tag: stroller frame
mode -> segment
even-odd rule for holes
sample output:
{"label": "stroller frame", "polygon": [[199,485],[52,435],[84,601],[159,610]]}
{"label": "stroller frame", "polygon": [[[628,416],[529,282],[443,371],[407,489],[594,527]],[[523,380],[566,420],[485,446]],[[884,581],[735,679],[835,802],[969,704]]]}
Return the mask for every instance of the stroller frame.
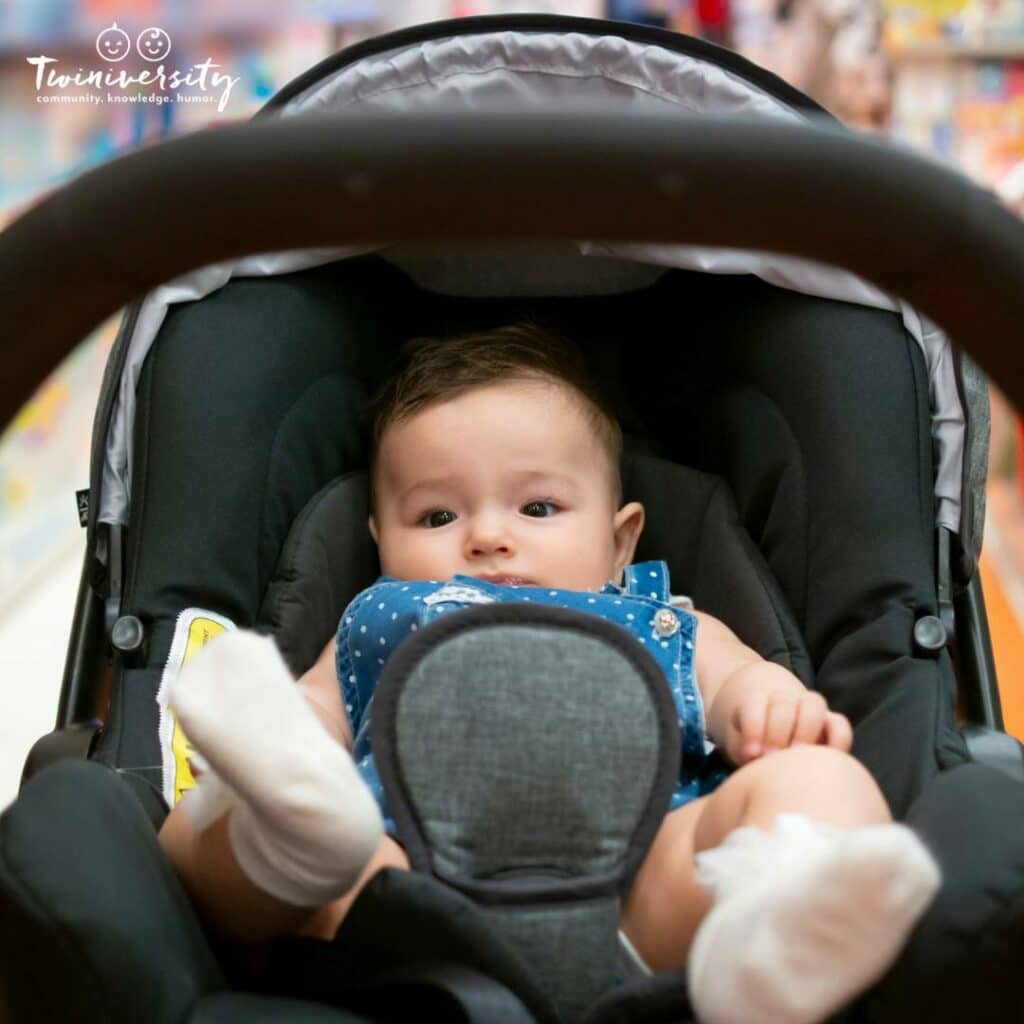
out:
{"label": "stroller frame", "polygon": [[[272,123],[263,118],[253,125],[169,144],[97,170],[28,213],[0,239],[0,268],[14,284],[4,343],[15,353],[30,350],[11,325],[36,320],[40,325],[39,364],[132,296],[188,267],[248,251],[390,237],[430,238],[435,228],[431,206],[441,203],[456,214],[447,232],[454,238],[527,237],[646,237],[758,248],[777,241],[782,208],[800,198],[805,210],[785,238],[784,250],[840,264],[915,302],[979,355],[1017,402],[1024,405],[1020,356],[998,344],[1024,320],[1024,273],[1017,258],[1024,247],[1024,228],[977,189],[928,162],[828,130],[740,124],[681,124],[677,119],[582,112],[570,116],[511,113],[478,117],[364,118],[338,122],[340,130],[325,142],[321,124]],[[144,637],[121,614],[121,528],[98,525],[93,518],[57,722],[72,727],[79,753],[96,738],[87,723],[96,712],[97,695],[88,688],[100,676],[109,641],[122,660],[139,652]],[[160,202],[210,160],[220,166],[210,199],[211,229],[199,248],[185,253],[183,238],[173,236],[159,264],[124,261],[146,273],[105,279],[106,268],[83,269],[51,258],[62,239],[69,209],[81,210],[87,236],[109,221],[106,206],[92,213],[97,195],[132,195],[141,216],[124,220],[144,246],[166,225]],[[939,618],[956,609],[961,682],[972,680],[967,713],[991,729],[1002,727],[979,583],[973,575],[957,594],[950,537],[937,538]],[[728,168],[780,169],[764,223],[751,216],[765,199],[728,184]],[[387,144],[396,129],[422,160],[418,173],[429,188],[431,203],[411,200],[404,184],[404,157]],[[705,190],[726,180],[725,195],[705,210],[685,210],[667,168],[684,176],[688,188]],[[357,188],[337,194],[336,171],[355,165],[371,183],[375,201],[371,210]],[[882,218],[902,226],[901,241],[881,258],[866,224]],[[812,187],[818,163],[849,170],[824,203]],[[284,172],[304,185],[266,206],[265,182]],[[572,19],[498,19],[504,25],[576,28]],[[998,760],[1008,748],[1007,773],[1021,777],[1019,750],[996,740]],[[266,156],[269,178],[239,175],[258,155]],[[962,302],[961,279],[969,281],[983,301],[981,310]],[[317,221],[298,215],[296,193],[312,208],[332,208]],[[53,284],[73,297],[58,309],[42,300]],[[449,28],[461,33],[495,26],[489,19],[468,19]],[[590,177],[594,150],[611,154],[601,176]],[[663,33],[630,27],[637,37],[668,45]],[[530,213],[530,199],[547,196],[544,219]],[[496,186],[510,199],[508,214],[491,201]],[[884,195],[869,189],[880,177],[893,185]],[[730,203],[739,214],[725,222],[716,214]],[[231,216],[216,206],[231,192]],[[695,52],[719,51],[694,41],[686,44]],[[491,155],[486,162],[471,156],[475,145]],[[38,282],[44,265],[51,283],[45,291]],[[231,234],[237,218],[247,221],[246,230]],[[562,211],[557,222],[548,220],[552,208]],[[37,747],[35,770],[47,752]],[[950,237],[962,243],[949,253]]]}

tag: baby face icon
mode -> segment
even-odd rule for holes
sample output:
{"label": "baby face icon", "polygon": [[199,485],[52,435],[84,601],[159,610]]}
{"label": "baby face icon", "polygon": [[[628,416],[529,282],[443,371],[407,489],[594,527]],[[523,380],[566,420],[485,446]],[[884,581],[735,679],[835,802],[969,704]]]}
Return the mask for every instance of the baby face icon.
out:
{"label": "baby face icon", "polygon": [[137,51],[142,58],[151,62],[163,60],[169,55],[171,48],[171,40],[168,34],[162,29],[158,27],[151,27],[142,31],[137,38],[136,43]]}
{"label": "baby face icon", "polygon": [[115,62],[123,60],[131,50],[131,40],[127,33],[115,23],[98,34],[96,41],[96,49],[101,58],[109,62]]}

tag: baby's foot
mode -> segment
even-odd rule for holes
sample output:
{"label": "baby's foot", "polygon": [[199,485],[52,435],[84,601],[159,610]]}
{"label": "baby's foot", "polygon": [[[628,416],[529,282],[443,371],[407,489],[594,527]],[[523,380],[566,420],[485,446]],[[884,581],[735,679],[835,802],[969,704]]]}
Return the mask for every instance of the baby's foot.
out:
{"label": "baby's foot", "polygon": [[[717,900],[698,930],[688,960],[688,983],[692,1004],[702,1024],[810,1024],[821,1021],[879,979],[897,957],[913,927],[932,900],[940,882],[939,870],[925,847],[909,828],[895,823],[837,832],[815,826],[805,820],[807,842],[800,857],[793,827],[780,829],[779,852],[773,856],[766,839],[775,834],[745,828],[733,833],[721,848],[698,854],[698,879],[717,893]],[[744,845],[757,847],[761,870],[745,885],[737,879],[735,869]],[[714,864],[720,851],[722,864]]]}
{"label": "baby's foot", "polygon": [[197,789],[211,788],[211,799],[193,798],[196,828],[208,823],[211,810],[233,805],[228,826],[232,849],[244,873],[261,888],[284,901],[299,906],[320,906],[351,888],[378,845],[383,828],[378,807],[347,752],[332,739],[302,695],[272,640],[247,631],[232,631],[217,637],[185,665],[172,689],[169,703],[208,768],[200,777]]}

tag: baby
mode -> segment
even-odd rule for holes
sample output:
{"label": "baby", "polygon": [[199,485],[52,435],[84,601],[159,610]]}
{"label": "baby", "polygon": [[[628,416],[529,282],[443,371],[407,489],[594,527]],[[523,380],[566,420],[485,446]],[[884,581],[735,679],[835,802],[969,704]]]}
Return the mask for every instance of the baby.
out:
{"label": "baby", "polygon": [[[415,344],[403,371],[378,400],[369,529],[377,545],[385,585],[402,594],[394,581],[427,581],[379,623],[427,621],[417,595],[456,576],[475,578],[492,598],[514,600],[563,591],[611,594],[673,618],[666,628],[694,637],[692,657],[662,664],[678,707],[691,707],[703,750],[704,731],[736,771],[682,779],[623,908],[620,924],[623,944],[645,969],[658,971],[685,966],[693,1008],[704,1023],[820,1021],[879,978],[895,958],[940,883],[935,862],[909,828],[894,823],[875,781],[851,755],[851,724],[785,669],[761,658],[725,625],[666,593],[639,595],[632,558],[645,521],[641,504],[622,501],[619,474],[622,433],[570,345],[529,324]],[[317,662],[300,680],[303,702],[272,641],[239,631],[218,638],[186,666],[172,693],[171,704],[206,765],[198,784],[168,816],[159,837],[206,923],[229,940],[252,945],[289,933],[331,939],[363,885],[383,867],[409,868],[403,848],[382,826],[383,799],[368,742],[372,689],[393,642],[364,658],[350,631],[366,627],[355,611],[371,607],[365,591],[350,606]]]}

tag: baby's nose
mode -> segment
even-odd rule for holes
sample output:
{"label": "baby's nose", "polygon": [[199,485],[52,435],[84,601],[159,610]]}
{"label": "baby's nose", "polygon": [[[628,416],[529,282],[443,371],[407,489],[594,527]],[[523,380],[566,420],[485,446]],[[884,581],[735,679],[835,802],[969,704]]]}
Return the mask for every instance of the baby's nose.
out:
{"label": "baby's nose", "polygon": [[477,555],[493,553],[507,553],[511,551],[511,546],[508,541],[498,538],[484,538],[476,537],[471,541],[470,548],[472,554]]}
{"label": "baby's nose", "polygon": [[474,523],[468,537],[468,545],[471,555],[482,555],[495,553],[504,554],[512,551],[512,537],[498,522],[482,520]]}

